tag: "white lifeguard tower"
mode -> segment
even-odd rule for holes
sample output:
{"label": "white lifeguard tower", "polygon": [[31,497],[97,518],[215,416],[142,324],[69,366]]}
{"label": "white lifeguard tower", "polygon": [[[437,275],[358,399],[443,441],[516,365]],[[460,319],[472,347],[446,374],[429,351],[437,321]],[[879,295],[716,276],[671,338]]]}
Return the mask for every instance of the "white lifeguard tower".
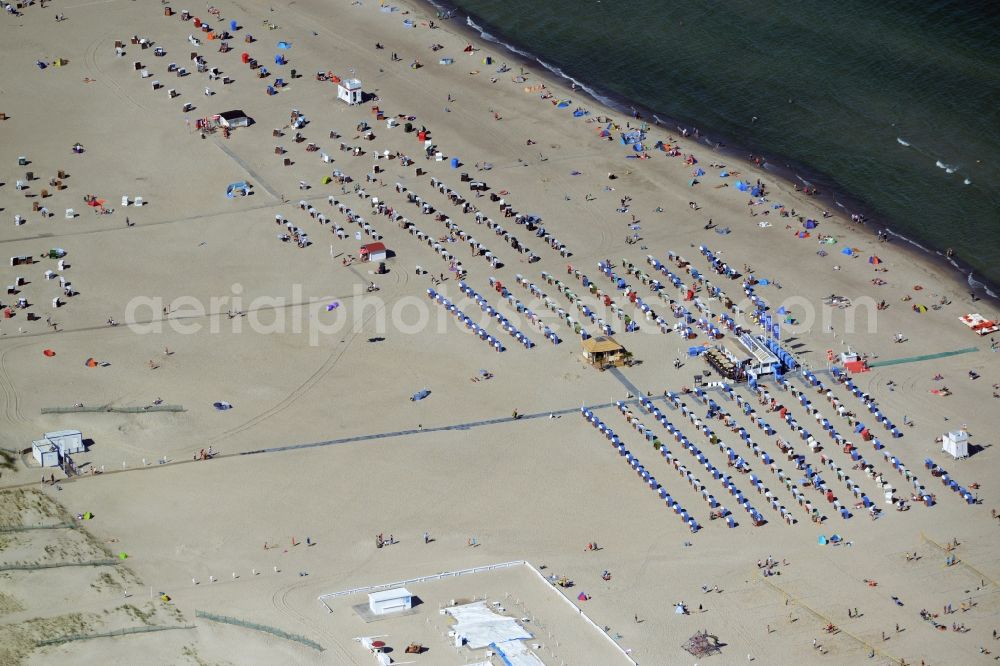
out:
{"label": "white lifeguard tower", "polygon": [[344,101],[350,105],[360,104],[362,101],[362,85],[359,79],[352,78],[343,80],[338,83],[338,99]]}
{"label": "white lifeguard tower", "polygon": [[968,457],[968,433],[964,430],[948,432],[942,439],[942,451],[949,454],[956,459]]}

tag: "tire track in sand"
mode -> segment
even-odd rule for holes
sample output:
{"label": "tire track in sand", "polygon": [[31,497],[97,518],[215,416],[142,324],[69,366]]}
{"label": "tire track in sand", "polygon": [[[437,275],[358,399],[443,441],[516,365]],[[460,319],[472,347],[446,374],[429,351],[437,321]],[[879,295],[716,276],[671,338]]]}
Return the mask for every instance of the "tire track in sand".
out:
{"label": "tire track in sand", "polygon": [[20,402],[17,391],[11,379],[7,368],[6,359],[7,354],[13,350],[32,345],[34,340],[13,345],[0,352],[0,389],[3,395],[4,400],[3,419],[14,425],[29,422],[20,411]]}
{"label": "tire track in sand", "polygon": [[343,647],[330,632],[312,618],[296,610],[288,603],[287,598],[290,593],[306,586],[308,581],[302,581],[279,589],[272,596],[272,606],[281,613],[294,619],[298,625],[307,627],[318,636],[322,636],[323,646],[328,650],[332,649],[338,652],[339,663],[354,663],[354,661]]}
{"label": "tire track in sand", "polygon": [[370,313],[350,336],[346,338],[342,348],[338,351],[334,350],[320,367],[301,384],[290,392],[286,397],[273,407],[251,418],[240,425],[219,434],[208,440],[213,444],[245,431],[284,411],[310,390],[321,380],[330,373],[371,319],[385,308],[384,303]]}
{"label": "tire track in sand", "polygon": [[148,111],[148,107],[138,102],[125,91],[123,87],[111,78],[109,74],[98,65],[97,60],[97,51],[101,45],[110,39],[110,33],[100,37],[90,44],[85,51],[84,62],[85,66],[94,74],[98,83],[102,84],[110,90],[139,108]]}

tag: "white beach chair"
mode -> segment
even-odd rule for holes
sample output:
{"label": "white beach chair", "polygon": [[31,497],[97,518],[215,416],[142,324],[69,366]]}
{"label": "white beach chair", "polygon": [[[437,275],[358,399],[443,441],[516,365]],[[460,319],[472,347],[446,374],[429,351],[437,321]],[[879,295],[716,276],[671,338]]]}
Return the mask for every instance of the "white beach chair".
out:
{"label": "white beach chair", "polygon": [[68,219],[72,219],[76,217],[76,215],[75,210],[71,208],[67,208],[65,211],[65,218]]}
{"label": "white beach chair", "polygon": [[134,199],[134,205],[138,207],[140,207],[144,206],[144,201],[143,197],[137,195]]}
{"label": "white beach chair", "polygon": [[123,195],[122,197],[121,204],[122,207],[127,207],[129,204],[129,200],[127,195]]}

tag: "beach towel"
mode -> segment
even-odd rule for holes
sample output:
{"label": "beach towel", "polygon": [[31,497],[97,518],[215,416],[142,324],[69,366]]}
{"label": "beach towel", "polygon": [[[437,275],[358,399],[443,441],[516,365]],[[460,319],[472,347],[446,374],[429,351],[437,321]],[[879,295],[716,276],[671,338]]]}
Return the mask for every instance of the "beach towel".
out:
{"label": "beach towel", "polygon": [[214,408],[219,411],[226,411],[233,408],[231,403],[223,401],[213,403]]}

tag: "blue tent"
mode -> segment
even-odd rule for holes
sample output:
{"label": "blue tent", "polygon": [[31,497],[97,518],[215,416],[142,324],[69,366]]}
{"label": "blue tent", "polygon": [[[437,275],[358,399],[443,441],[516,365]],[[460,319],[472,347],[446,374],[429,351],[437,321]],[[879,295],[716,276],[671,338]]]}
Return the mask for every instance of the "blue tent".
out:
{"label": "blue tent", "polygon": [[852,249],[848,247],[846,247],[842,249],[841,253],[845,255],[852,256],[854,254]]}
{"label": "blue tent", "polygon": [[280,41],[278,42],[277,43],[277,48],[284,50],[291,48],[291,44],[285,41]]}
{"label": "blue tent", "polygon": [[410,397],[410,401],[418,401],[423,399],[431,393],[429,389],[422,389]]}
{"label": "blue tent", "polygon": [[746,192],[749,188],[749,187],[746,182],[740,181],[736,181],[735,185],[736,189],[742,192]]}
{"label": "blue tent", "polygon": [[250,195],[250,185],[245,181],[240,181],[228,185],[226,193],[227,198],[234,198],[238,193],[242,196]]}
{"label": "blue tent", "polygon": [[804,227],[807,229],[812,229],[817,227],[817,223],[816,221],[811,219],[807,219],[804,223]]}

